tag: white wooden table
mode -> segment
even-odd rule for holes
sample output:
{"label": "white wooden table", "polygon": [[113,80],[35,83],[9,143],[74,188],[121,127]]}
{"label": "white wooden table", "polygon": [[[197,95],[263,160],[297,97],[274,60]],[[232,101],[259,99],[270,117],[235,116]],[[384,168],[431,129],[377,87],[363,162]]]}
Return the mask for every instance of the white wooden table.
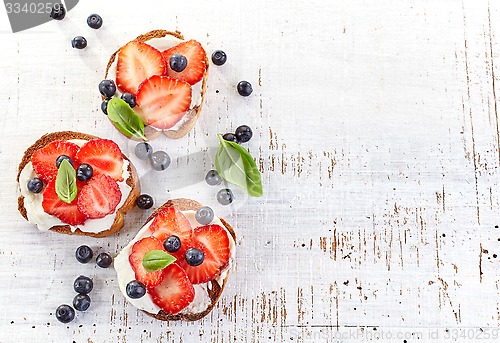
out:
{"label": "white wooden table", "polygon": [[[203,1],[176,2],[164,1],[123,2],[83,1],[61,22],[51,22],[21,33],[11,34],[5,11],[1,11],[0,58],[0,187],[2,216],[0,226],[0,342],[285,342],[357,342],[374,340],[392,342],[492,341],[500,323],[500,253],[499,126],[500,2],[476,0],[450,1],[256,1],[245,2]],[[80,243],[115,254],[130,240],[148,214],[134,209],[120,234],[100,240],[38,232],[17,213],[16,171],[24,149],[45,132],[71,129],[115,139],[127,153],[134,147],[119,135],[101,113],[97,84],[102,78],[108,56],[122,44],[140,34],[156,28],[177,29],[203,43],[209,53],[220,48],[228,53],[227,65],[211,68],[205,108],[195,131],[179,141],[157,140],[156,146],[167,150],[175,160],[164,174],[141,171],[143,189],[154,196],[158,204],[178,196],[194,197],[224,213],[238,230],[237,262],[218,307],[206,318],[196,323],[155,321],[128,305],[119,291],[114,271],[77,263],[73,252]],[[216,190],[203,183],[203,176],[212,166],[217,134],[232,130],[243,123],[251,126],[256,134],[248,146],[263,174],[265,196],[250,200],[238,192],[234,207],[222,209],[215,201]],[[91,309],[66,326],[52,316],[58,304],[72,302],[72,280],[81,273],[95,278]],[[234,85],[244,78],[255,86],[250,98],[237,96]],[[95,11],[104,18],[104,27],[96,32],[86,26],[86,17]],[[78,34],[86,37],[90,45],[83,52],[71,48],[70,40]]]}

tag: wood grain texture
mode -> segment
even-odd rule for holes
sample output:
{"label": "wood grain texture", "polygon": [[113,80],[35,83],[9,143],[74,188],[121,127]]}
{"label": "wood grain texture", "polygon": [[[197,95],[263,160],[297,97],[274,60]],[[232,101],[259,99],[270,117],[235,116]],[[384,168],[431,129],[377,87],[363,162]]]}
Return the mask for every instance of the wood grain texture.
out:
{"label": "wood grain texture", "polygon": [[[479,0],[407,1],[382,0],[375,3],[359,0],[272,2],[258,1],[242,3],[192,1],[174,10],[166,2],[152,1],[142,7],[118,7],[118,2],[82,1],[64,20],[12,35],[4,13],[1,21],[0,96],[0,192],[3,206],[0,224],[0,278],[3,284],[0,299],[0,342],[64,341],[87,342],[348,342],[371,341],[384,332],[384,342],[444,341],[446,334],[489,332],[500,326],[500,215],[499,171],[500,165],[500,131],[498,122],[500,2]],[[173,141],[163,137],[153,142],[154,148],[168,150],[173,165],[164,173],[151,172],[148,165],[135,160],[144,192],[154,195],[158,205],[174,197],[192,198],[212,207],[234,226],[238,236],[236,265],[217,307],[205,319],[195,323],[160,323],[128,305],[118,289],[114,271],[80,264],[74,259],[74,251],[79,244],[88,244],[97,250],[116,253],[131,239],[148,214],[135,209],[119,235],[101,239],[74,237],[38,232],[17,214],[16,168],[25,148],[45,132],[70,129],[116,140],[128,155],[136,144],[126,141],[100,113],[97,87],[110,55],[128,40],[152,29],[180,30],[186,38],[197,38],[209,52],[221,48],[229,54],[226,66],[210,68],[205,105],[196,127],[186,137]],[[230,132],[243,123],[252,126],[255,135],[248,146],[263,173],[265,196],[254,200],[235,189],[237,199],[231,208],[218,207],[215,197],[218,188],[207,187],[202,178],[212,168],[218,133]],[[91,308],[69,325],[60,325],[51,314],[59,304],[73,301],[72,280],[82,273],[94,277]],[[85,18],[95,11],[104,18],[104,27],[96,31],[86,28]],[[238,80],[250,80],[255,92],[246,99],[234,91]],[[82,34],[89,40],[88,49],[80,51],[70,48],[71,37]]]}

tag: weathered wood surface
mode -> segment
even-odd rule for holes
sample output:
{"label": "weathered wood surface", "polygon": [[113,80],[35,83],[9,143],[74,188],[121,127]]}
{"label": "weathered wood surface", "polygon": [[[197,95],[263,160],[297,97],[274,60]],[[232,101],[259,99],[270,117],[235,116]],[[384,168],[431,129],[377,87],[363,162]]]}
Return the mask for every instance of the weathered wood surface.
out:
{"label": "weathered wood surface", "polygon": [[[10,34],[6,15],[2,13],[0,75],[0,187],[3,213],[0,228],[0,342],[253,342],[276,341],[311,342],[359,342],[382,336],[383,342],[443,341],[454,336],[492,340],[500,321],[500,261],[499,124],[498,120],[500,5],[497,1],[332,1],[256,2],[191,1],[175,5],[157,0],[128,6],[114,2],[83,1],[61,22],[52,22],[19,34]],[[248,199],[239,193],[234,207],[221,210],[238,230],[237,262],[220,303],[210,316],[196,323],[159,323],[129,306],[119,292],[114,271],[77,263],[73,256],[75,248],[82,242],[114,254],[130,240],[147,214],[134,210],[121,234],[105,239],[78,238],[38,232],[21,218],[16,211],[16,168],[25,148],[44,132],[72,129],[116,139],[127,153],[134,147],[121,138],[100,112],[97,88],[109,55],[128,39],[155,28],[176,29],[202,42],[209,52],[222,47],[229,55],[226,66],[211,69],[205,108],[196,129],[181,141],[157,140],[154,144],[167,150],[175,160],[165,174],[152,174],[140,165],[144,190],[161,202],[176,196],[190,196],[215,207],[215,190],[203,184],[203,174],[212,166],[216,135],[246,123],[254,128],[255,136],[248,146],[263,172],[265,195],[260,199]],[[72,280],[82,273],[95,278],[91,309],[68,326],[59,324],[51,314],[58,305],[73,299]],[[255,92],[248,99],[237,96],[234,85],[243,78],[253,83]],[[86,16],[94,11],[104,16],[104,27],[96,32],[86,27]],[[70,48],[71,37],[82,34],[88,38],[89,47],[81,52]]]}

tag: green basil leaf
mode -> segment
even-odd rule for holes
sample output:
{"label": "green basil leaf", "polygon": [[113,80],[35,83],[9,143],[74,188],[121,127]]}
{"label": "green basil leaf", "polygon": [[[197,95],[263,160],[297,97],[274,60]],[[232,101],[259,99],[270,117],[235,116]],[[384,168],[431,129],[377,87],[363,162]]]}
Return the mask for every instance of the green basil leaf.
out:
{"label": "green basil leaf", "polygon": [[144,124],[141,119],[125,101],[119,98],[115,97],[108,101],[107,109],[108,117],[120,131],[124,134],[129,137],[137,138],[147,140],[147,139],[144,135]]}
{"label": "green basil leaf", "polygon": [[259,197],[263,195],[261,176],[260,172],[257,167],[255,162],[247,150],[242,147],[237,143],[224,140],[220,134],[218,136],[220,143],[219,149],[216,154],[215,165],[216,169],[221,177],[226,181],[232,183],[245,189],[250,196]]}
{"label": "green basil leaf", "polygon": [[58,171],[56,178],[55,187],[56,192],[60,200],[67,203],[71,203],[75,199],[77,195],[76,172],[73,166],[65,158],[60,165]]}
{"label": "green basil leaf", "polygon": [[153,250],[146,253],[143,258],[142,263],[145,269],[151,272],[153,272],[164,268],[176,261],[176,258],[164,251],[160,250]]}

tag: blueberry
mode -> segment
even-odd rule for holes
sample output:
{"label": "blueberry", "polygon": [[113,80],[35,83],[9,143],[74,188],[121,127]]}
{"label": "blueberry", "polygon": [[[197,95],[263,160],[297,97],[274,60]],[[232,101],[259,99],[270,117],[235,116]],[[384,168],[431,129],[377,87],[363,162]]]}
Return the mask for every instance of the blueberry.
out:
{"label": "blueberry", "polygon": [[66,12],[66,11],[63,5],[59,3],[55,3],[51,10],[50,17],[56,20],[60,20],[64,19]]}
{"label": "blueberry", "polygon": [[78,36],[74,38],[73,39],[71,43],[72,43],[72,47],[78,49],[83,49],[87,47],[87,40],[82,36]]}
{"label": "blueberry", "polygon": [[78,247],[75,253],[76,259],[81,263],[87,263],[92,259],[93,255],[92,249],[88,246],[84,245]]}
{"label": "blueberry", "polygon": [[213,63],[218,66],[224,65],[227,59],[227,56],[225,52],[221,50],[217,50],[215,51],[214,51],[211,58]]}
{"label": "blueberry", "polygon": [[102,80],[99,84],[99,90],[101,94],[105,97],[109,99],[110,98],[115,94],[116,90],[116,86],[114,81],[112,80]]}
{"label": "blueberry", "polygon": [[74,309],[70,306],[65,304],[58,306],[55,313],[56,317],[60,322],[64,323],[68,323],[72,321],[75,317],[75,313]]}
{"label": "blueberry", "polygon": [[87,22],[88,26],[94,29],[98,29],[102,26],[103,22],[102,18],[97,14],[92,14],[87,18]]}
{"label": "blueberry", "polygon": [[149,209],[153,206],[154,202],[153,198],[149,195],[145,194],[141,194],[136,200],[136,204],[138,208],[145,210]]}
{"label": "blueberry", "polygon": [[83,163],[85,164],[81,164],[77,169],[77,171],[76,175],[78,180],[83,181],[81,182],[88,181],[93,175],[93,169],[91,165]]}
{"label": "blueberry", "polygon": [[227,133],[222,136],[224,140],[228,141],[232,141],[233,142],[238,143],[238,139],[236,135],[232,133]]}
{"label": "blueberry", "polygon": [[169,63],[171,69],[176,72],[182,72],[186,67],[188,62],[186,57],[180,54],[176,53],[170,56]]}
{"label": "blueberry", "polygon": [[28,181],[27,186],[28,190],[33,193],[39,193],[42,191],[43,187],[43,182],[38,178],[36,177]]}
{"label": "blueberry", "polygon": [[251,129],[249,126],[245,125],[241,125],[236,129],[235,134],[239,142],[242,143],[248,142],[252,137],[253,134]]}
{"label": "blueberry", "polygon": [[72,160],[69,156],[65,155],[60,155],[56,160],[56,167],[59,168],[61,163],[64,161],[62,160],[67,160],[71,165],[72,166],[74,167],[74,164]]}
{"label": "blueberry", "polygon": [[198,266],[203,263],[204,259],[204,253],[199,249],[195,248],[191,248],[186,251],[185,255],[186,261],[190,266]]}
{"label": "blueberry", "polygon": [[97,257],[96,259],[96,263],[99,267],[104,268],[108,268],[111,264],[113,260],[111,256],[109,254],[105,253],[100,253]]}
{"label": "blueberry", "polygon": [[78,294],[74,297],[73,302],[73,307],[78,311],[86,311],[90,306],[91,301],[90,297],[86,294]]}
{"label": "blueberry", "polygon": [[148,143],[144,142],[141,142],[136,145],[135,150],[135,155],[141,160],[146,160],[152,157],[153,150],[152,146]]}
{"label": "blueberry", "polygon": [[93,288],[93,280],[88,277],[82,275],[75,279],[74,284],[74,291],[80,294],[87,294],[91,292]]}
{"label": "blueberry", "polygon": [[107,111],[107,107],[108,105],[109,99],[105,99],[101,104],[101,108],[102,112],[106,115],[108,115]]}
{"label": "blueberry", "polygon": [[136,98],[133,94],[126,92],[122,94],[120,98],[126,102],[132,108],[134,108],[136,105]]}
{"label": "blueberry", "polygon": [[181,247],[181,243],[180,238],[174,235],[171,235],[165,240],[163,244],[166,251],[169,252],[173,253],[179,251],[179,250]]}
{"label": "blueberry", "polygon": [[202,225],[207,225],[211,223],[214,217],[214,213],[212,209],[207,206],[206,206],[199,208],[196,212],[195,217],[196,221]]}
{"label": "blueberry", "polygon": [[126,293],[129,298],[133,299],[137,299],[143,297],[146,293],[146,288],[144,284],[136,280],[132,280],[134,281],[129,282],[126,287]]}
{"label": "blueberry", "polygon": [[252,86],[248,81],[240,81],[237,86],[237,90],[240,95],[245,97],[250,95],[252,92],[253,91]]}
{"label": "blueberry", "polygon": [[157,171],[161,171],[167,169],[171,162],[170,156],[165,152],[163,151],[155,151],[151,156],[151,161],[153,169]]}
{"label": "blueberry", "polygon": [[212,186],[221,184],[222,182],[222,178],[221,178],[216,170],[210,170],[205,177],[206,182],[210,185]]}
{"label": "blueberry", "polygon": [[220,204],[224,205],[228,205],[232,203],[234,199],[234,196],[231,190],[229,189],[221,189],[217,194],[217,199]]}

